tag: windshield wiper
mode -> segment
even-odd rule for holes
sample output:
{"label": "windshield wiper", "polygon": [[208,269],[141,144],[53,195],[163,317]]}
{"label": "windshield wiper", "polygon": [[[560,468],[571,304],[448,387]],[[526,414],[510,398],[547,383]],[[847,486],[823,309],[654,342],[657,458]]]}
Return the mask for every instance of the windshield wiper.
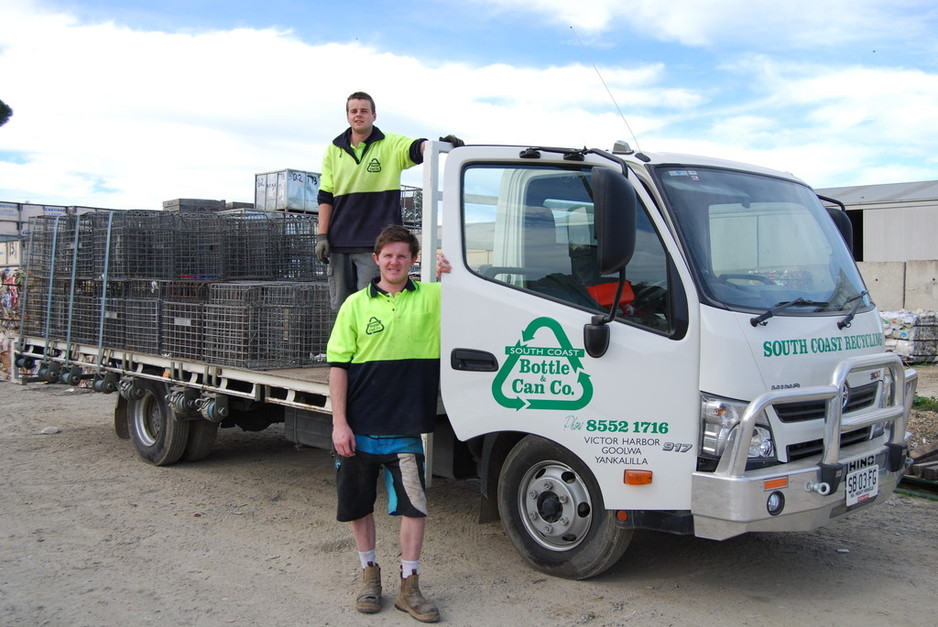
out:
{"label": "windshield wiper", "polygon": [[853,301],[856,301],[853,307],[846,317],[837,323],[838,329],[842,330],[850,327],[856,313],[863,302],[863,297],[868,295],[868,291],[864,290],[858,294],[845,302],[844,305],[845,305]]}
{"label": "windshield wiper", "polygon": [[780,303],[775,307],[761,314],[750,319],[750,323],[754,327],[767,324],[767,320],[784,310],[796,306],[814,306],[820,308],[830,304],[824,301],[819,301],[807,300],[800,297],[793,300]]}

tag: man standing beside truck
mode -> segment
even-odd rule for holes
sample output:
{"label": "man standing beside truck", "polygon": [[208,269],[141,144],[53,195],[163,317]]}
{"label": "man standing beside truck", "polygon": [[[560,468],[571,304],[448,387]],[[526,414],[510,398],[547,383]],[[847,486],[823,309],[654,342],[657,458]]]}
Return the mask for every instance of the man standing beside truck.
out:
{"label": "man standing beside truck", "polygon": [[403,226],[390,225],[379,234],[372,254],[380,275],[371,284],[351,295],[341,306],[327,348],[327,358],[331,366],[329,383],[333,418],[333,442],[337,455],[338,521],[351,523],[362,570],[362,585],[356,601],[356,610],[370,614],[381,610],[381,572],[376,559],[376,536],[374,510],[379,472],[383,469],[388,495],[389,514],[400,516],[401,580],[395,608],[409,613],[422,623],[440,620],[437,606],[424,598],[419,588],[419,564],[427,513],[422,434],[433,431],[438,394],[440,361],[440,283],[413,282],[408,275],[420,249],[418,239]]}

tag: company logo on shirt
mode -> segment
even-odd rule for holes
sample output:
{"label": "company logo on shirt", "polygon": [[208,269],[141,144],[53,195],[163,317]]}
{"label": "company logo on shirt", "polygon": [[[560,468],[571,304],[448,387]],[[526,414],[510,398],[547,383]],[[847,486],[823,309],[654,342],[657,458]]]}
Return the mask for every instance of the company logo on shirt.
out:
{"label": "company logo on shirt", "polygon": [[373,158],[369,163],[367,167],[367,172],[377,173],[381,172],[382,168],[380,162],[377,158]]}
{"label": "company logo on shirt", "polygon": [[375,317],[371,317],[366,327],[366,334],[371,335],[382,332],[385,328],[383,324],[380,320]]}

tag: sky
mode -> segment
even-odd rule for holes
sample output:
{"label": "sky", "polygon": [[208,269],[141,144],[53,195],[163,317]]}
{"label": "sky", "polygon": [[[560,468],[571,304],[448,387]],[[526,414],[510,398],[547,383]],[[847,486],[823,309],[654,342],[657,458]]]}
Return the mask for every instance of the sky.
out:
{"label": "sky", "polygon": [[[932,0],[593,0],[329,1],[275,0],[163,0],[4,0],[0,6],[0,97],[14,112],[0,131],[0,201],[131,209],[157,209],[166,199],[195,198],[253,202],[254,174],[289,169],[319,172],[325,146],[347,127],[343,105],[348,94],[362,89],[376,98],[377,124],[383,131],[433,139],[453,133],[469,143],[604,147],[621,138],[643,151],[699,154],[758,164],[795,174],[816,188],[938,180],[938,5]],[[405,173],[405,184],[420,185],[418,168]]]}

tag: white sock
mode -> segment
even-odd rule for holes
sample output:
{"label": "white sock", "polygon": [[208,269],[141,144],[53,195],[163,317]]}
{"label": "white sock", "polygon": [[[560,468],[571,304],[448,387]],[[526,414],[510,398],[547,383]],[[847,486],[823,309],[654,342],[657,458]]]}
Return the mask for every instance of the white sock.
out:
{"label": "white sock", "polygon": [[362,570],[371,565],[376,565],[376,549],[371,549],[373,550],[358,553],[360,560]]}
{"label": "white sock", "polygon": [[402,559],[401,563],[402,565],[402,578],[406,579],[413,574],[419,574],[419,567],[420,561],[418,560],[410,561]]}

